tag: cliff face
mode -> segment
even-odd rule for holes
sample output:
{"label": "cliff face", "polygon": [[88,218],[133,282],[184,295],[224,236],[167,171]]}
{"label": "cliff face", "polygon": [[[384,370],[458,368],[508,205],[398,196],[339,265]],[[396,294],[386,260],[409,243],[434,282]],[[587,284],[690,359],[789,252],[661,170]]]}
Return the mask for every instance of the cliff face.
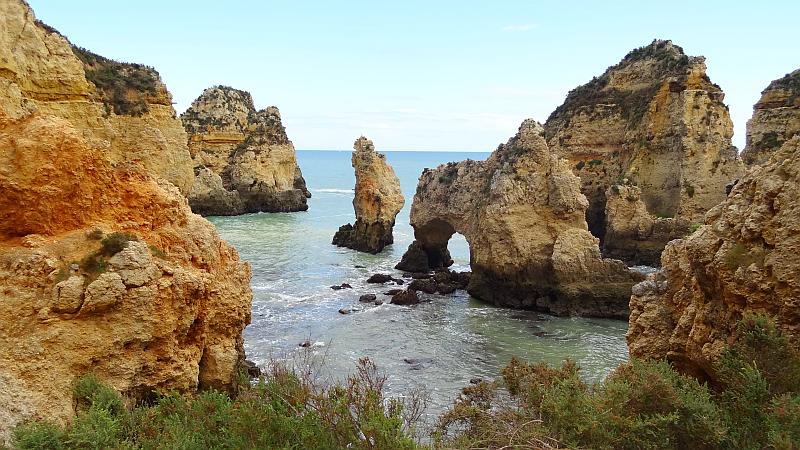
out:
{"label": "cliff face", "polygon": [[541,125],[528,119],[521,126],[518,133],[483,162],[467,161],[443,165],[434,170],[426,170],[420,178],[411,211],[411,220],[416,239],[397,268],[410,271],[428,270],[451,265],[446,243],[455,231],[465,236],[470,246],[472,275],[467,290],[475,297],[498,305],[545,311],[560,315],[569,314],[622,318],[627,317],[630,288],[639,277],[629,272],[620,261],[601,259],[598,240],[588,232],[585,217],[587,200],[580,190],[580,180],[572,174],[569,163],[550,152],[545,142]]}
{"label": "cliff face", "polygon": [[189,193],[193,180],[192,166],[186,144],[186,136],[171,104],[171,97],[156,71],[145,66],[115,62],[75,47],[56,31],[36,20],[28,5],[19,0],[1,0],[0,6],[0,79],[6,87],[12,82],[27,101],[41,112],[68,120],[93,147],[102,150],[106,158],[113,164],[134,164],[149,173],[173,183],[184,193]]}
{"label": "cliff face", "polygon": [[219,85],[205,90],[180,117],[189,137],[188,145],[195,165],[196,183],[188,199],[194,212],[204,215],[235,215],[253,212],[282,212],[307,210],[307,199],[310,195],[297,162],[294,148],[281,123],[280,114],[276,106],[256,111],[250,93]]}
{"label": "cliff face", "polygon": [[754,114],[747,124],[747,135],[746,146],[742,154],[743,161],[749,165],[762,164],[768,161],[771,154],[778,149],[795,135],[800,133],[800,68],[780,79],[774,81],[763,91],[760,99],[754,107]]}
{"label": "cliff face", "polygon": [[386,246],[393,242],[392,232],[396,217],[405,202],[400,187],[399,180],[392,168],[386,161],[385,155],[376,152],[373,142],[363,136],[355,141],[351,162],[355,171],[356,183],[353,204],[357,220],[354,225],[349,224],[342,226],[333,238],[333,244],[369,253],[379,253]]}
{"label": "cliff face", "polygon": [[[692,223],[700,223],[704,213],[725,198],[725,185],[742,174],[742,165],[730,140],[733,130],[722,90],[708,79],[703,58],[686,56],[681,48],[668,41],[654,41],[651,45],[632,51],[621,62],[590,82],[571,91],[564,103],[552,113],[545,125],[545,136],[550,147],[559,155],[567,159],[582,182],[582,191],[590,201],[586,219],[593,234],[606,242],[606,192],[614,185],[626,183],[638,186],[647,212],[655,218],[673,218]],[[639,253],[635,247],[611,255],[625,258],[629,263],[652,263],[651,259]],[[609,248],[624,248],[626,242],[615,242],[612,234]],[[646,247],[658,249],[664,244],[653,240]]]}
{"label": "cliff face", "polygon": [[725,201],[708,212],[705,225],[688,238],[674,241],[667,245],[662,257],[662,270],[634,288],[631,303],[630,327],[627,336],[631,354],[638,357],[670,358],[681,370],[714,380],[712,365],[728,341],[736,324],[745,312],[766,313],[775,317],[794,345],[800,344],[800,221],[797,212],[800,207],[800,137],[795,137],[773,152],[764,165],[754,167],[739,181]]}
{"label": "cliff face", "polygon": [[[0,29],[4,43],[2,62],[7,68],[0,70],[0,216],[0,442],[7,440],[10,429],[20,422],[35,417],[66,421],[73,415],[71,392],[76,378],[90,371],[132,398],[143,398],[153,392],[190,391],[200,387],[231,388],[239,359],[243,357],[242,331],[250,319],[250,269],[232,248],[220,240],[211,224],[191,212],[185,199],[174,185],[143,170],[136,164],[114,164],[115,155],[81,124],[111,124],[98,105],[84,95],[88,85],[65,40],[42,25],[34,25],[32,12],[21,2],[2,0],[0,21],[12,25]],[[77,110],[79,104],[84,113],[99,112],[77,123],[59,112]],[[40,53],[20,52],[38,42],[42,45]],[[22,54],[41,58],[28,60],[17,57]]]}

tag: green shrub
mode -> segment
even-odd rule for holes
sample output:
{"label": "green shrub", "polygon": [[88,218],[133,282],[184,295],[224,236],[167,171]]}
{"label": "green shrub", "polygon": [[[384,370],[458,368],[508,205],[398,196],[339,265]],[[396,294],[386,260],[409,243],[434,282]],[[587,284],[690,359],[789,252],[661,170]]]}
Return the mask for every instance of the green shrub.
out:
{"label": "green shrub", "polygon": [[123,232],[114,232],[102,239],[99,254],[105,256],[110,257],[123,250],[130,241],[136,241],[139,239],[134,235]]}
{"label": "green shrub", "polygon": [[35,421],[18,427],[14,430],[12,438],[13,448],[21,450],[57,450],[64,449],[64,434],[62,430],[59,426],[49,422],[43,421]]}

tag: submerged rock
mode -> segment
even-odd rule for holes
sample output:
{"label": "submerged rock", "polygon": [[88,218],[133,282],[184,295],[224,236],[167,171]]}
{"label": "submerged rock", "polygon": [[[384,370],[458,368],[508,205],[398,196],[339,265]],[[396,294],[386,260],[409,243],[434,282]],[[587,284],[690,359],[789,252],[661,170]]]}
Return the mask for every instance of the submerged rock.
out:
{"label": "submerged rock", "polygon": [[[174,117],[166,88],[152,79],[154,92],[142,95],[128,90],[128,76],[144,67],[101,60],[81,63],[67,40],[36,20],[28,5],[20,0],[0,0],[0,131],[0,350],[0,447],[16,424],[35,419],[48,419],[65,425],[74,416],[72,390],[77,378],[91,372],[135,402],[143,392],[193,392],[199,388],[232,389],[243,354],[242,331],[251,319],[250,269],[233,248],[220,239],[211,223],[192,213],[181,191],[181,161],[171,146],[173,129],[158,117]],[[96,99],[108,100],[101,79],[93,88],[88,78],[94,69],[109,70],[123,78],[121,87],[133,103],[110,104],[108,112]],[[128,236],[114,233],[121,230],[138,238],[115,250],[98,238]],[[149,155],[150,162],[121,164],[137,155]],[[115,130],[119,133],[114,144],[98,138]],[[124,140],[132,153],[120,155]]]}
{"label": "submerged rock", "polygon": [[393,295],[390,303],[397,305],[412,305],[420,303],[420,300],[416,292],[416,291],[409,289],[398,292],[397,294]]}
{"label": "submerged rock", "polygon": [[395,281],[395,280],[392,276],[388,274],[376,273],[369,277],[366,282],[372,284],[380,284]]}
{"label": "submerged rock", "polygon": [[768,314],[775,317],[778,325],[788,336],[792,345],[800,345],[800,232],[800,154],[800,136],[796,136],[770,155],[770,159],[761,166],[754,166],[735,186],[726,200],[708,212],[704,226],[687,238],[669,242],[662,256],[662,269],[634,287],[631,299],[631,314],[627,339],[631,355],[640,358],[667,358],[680,370],[713,381],[715,376],[713,366],[726,346],[739,319],[748,312]]}
{"label": "submerged rock", "polygon": [[364,294],[359,297],[359,302],[365,303],[369,303],[374,302],[377,298],[378,297],[374,294]]}
{"label": "submerged rock", "polygon": [[[590,231],[603,242],[606,255],[625,258],[628,264],[645,264],[658,256],[666,243],[664,234],[683,235],[689,231],[683,224],[702,223],[705,212],[726,198],[725,185],[743,174],[743,166],[731,141],[733,128],[722,90],[707,77],[704,57],[688,57],[680,47],[669,41],[656,40],[650,45],[634,50],[600,76],[570,92],[565,102],[550,115],[544,127],[548,144],[555,153],[567,159],[571,168],[581,178],[581,189],[589,202],[586,217]],[[663,232],[639,233],[632,240],[629,233],[616,230],[609,236],[606,229],[608,210],[607,194],[612,187],[621,184],[633,185],[639,189],[644,211],[653,218],[674,218],[676,223]]]}
{"label": "submerged rock", "polygon": [[342,226],[333,237],[332,244],[374,254],[381,252],[385,246],[393,242],[392,231],[396,216],[402,208],[405,201],[400,189],[399,181],[392,168],[386,161],[385,155],[376,152],[372,142],[363,136],[355,141],[353,154],[351,159],[356,178],[354,204],[356,219],[355,225],[347,224]]}
{"label": "submerged rock", "polygon": [[[472,272],[467,289],[474,297],[502,306],[540,310],[558,314],[576,314],[606,317],[626,318],[631,286],[642,277],[629,271],[620,261],[602,259],[597,239],[588,232],[585,217],[587,201],[580,191],[580,180],[572,174],[568,163],[550,152],[544,140],[542,125],[527,119],[521,126],[518,133],[483,162],[465,161],[443,165],[434,170],[425,170],[420,178],[411,211],[411,221],[416,237],[403,261],[414,261],[412,270],[426,270],[447,267],[453,263],[447,252],[447,242],[456,231],[465,236],[470,246]],[[408,266],[402,262],[397,267],[408,271]]]}
{"label": "submerged rock", "polygon": [[742,158],[747,165],[763,164],[768,161],[772,153],[778,150],[782,145],[800,132],[800,68],[773,82],[763,91],[760,100],[755,104],[752,118],[747,123],[746,147],[742,153]]}
{"label": "submerged rock", "polygon": [[224,86],[215,86],[204,91],[180,117],[188,136],[188,145],[195,167],[195,184],[188,197],[193,211],[202,215],[236,215],[255,212],[283,212],[307,210],[307,199],[310,195],[297,162],[295,150],[283,127],[278,109],[273,106],[257,111],[254,106],[251,95],[247,92]]}

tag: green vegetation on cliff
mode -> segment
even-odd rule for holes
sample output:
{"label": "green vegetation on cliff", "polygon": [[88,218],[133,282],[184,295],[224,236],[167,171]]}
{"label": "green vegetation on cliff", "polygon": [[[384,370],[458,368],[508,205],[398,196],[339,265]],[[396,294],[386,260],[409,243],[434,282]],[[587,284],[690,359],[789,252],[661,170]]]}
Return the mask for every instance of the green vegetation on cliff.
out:
{"label": "green vegetation on cliff", "polygon": [[[768,319],[754,315],[741,320],[732,344],[716,366],[717,377],[713,387],[676,372],[667,362],[637,361],[622,365],[602,383],[590,387],[580,379],[578,366],[568,361],[558,368],[512,360],[495,383],[482,382],[464,389],[452,408],[439,418],[429,446],[442,449],[557,448],[630,449],[792,449],[800,447],[800,354]],[[365,358],[346,382],[328,387],[315,386],[309,373],[299,374],[277,364],[254,385],[244,384],[234,398],[212,390],[192,397],[173,394],[129,409],[120,395],[91,375],[80,380],[73,391],[78,415],[66,429],[46,422],[33,422],[15,429],[14,447],[19,449],[126,448],[244,448],[407,449],[428,447],[413,438],[421,416],[421,398],[413,395],[404,401],[389,399],[384,395],[385,376],[379,375],[374,365]]]}
{"label": "green vegetation on cliff", "polygon": [[149,111],[148,97],[156,96],[159,76],[155,69],[144,65],[131,63],[123,63],[108,59],[83,48],[72,45],[73,54],[83,63],[87,80],[93,83],[96,87],[103,103],[117,115],[141,116]]}

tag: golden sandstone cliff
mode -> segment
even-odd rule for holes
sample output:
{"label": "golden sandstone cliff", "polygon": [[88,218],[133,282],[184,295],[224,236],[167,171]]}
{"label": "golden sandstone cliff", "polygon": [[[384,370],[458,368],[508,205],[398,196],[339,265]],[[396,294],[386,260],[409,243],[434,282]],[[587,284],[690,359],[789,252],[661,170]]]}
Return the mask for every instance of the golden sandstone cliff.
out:
{"label": "golden sandstone cliff", "polygon": [[152,174],[172,182],[185,194],[190,190],[193,180],[192,166],[186,144],[186,136],[171,104],[171,97],[154,69],[140,65],[118,63],[72,46],[66,39],[53,29],[36,21],[29,7],[21,0],[3,0],[0,5],[0,79],[5,83],[15,83],[28,102],[35,104],[41,113],[64,118],[72,124],[93,148],[101,149],[111,164],[137,164]]}
{"label": "golden sandstone cliff", "polygon": [[545,311],[560,315],[571,314],[604,317],[627,318],[631,285],[642,277],[628,271],[621,261],[602,259],[597,239],[588,232],[585,216],[588,201],[580,191],[580,179],[572,173],[569,163],[551,152],[544,139],[542,126],[533,120],[525,120],[517,135],[501,146],[485,161],[465,161],[443,165],[433,170],[425,170],[420,178],[411,209],[411,220],[416,239],[396,268],[412,272],[423,272],[452,265],[447,248],[448,239],[457,232],[465,236],[470,246],[472,275],[467,289],[474,297],[502,306]]}
{"label": "golden sandstone cliff", "polygon": [[196,183],[188,196],[193,212],[204,215],[236,215],[254,212],[283,212],[308,210],[307,199],[310,195],[297,162],[295,150],[284,129],[278,109],[272,106],[256,112],[251,95],[247,92],[223,86],[217,86],[205,90],[180,117],[188,134],[188,144],[195,167]]}
{"label": "golden sandstone cliff", "polygon": [[754,107],[754,114],[747,124],[747,135],[746,146],[742,154],[742,158],[746,164],[750,165],[767,163],[772,153],[778,149],[795,135],[800,134],[800,68],[791,73],[774,81],[763,91],[760,99]]}
{"label": "golden sandstone cliff", "polygon": [[[210,223],[192,213],[184,197],[169,180],[185,188],[191,184],[171,161],[177,153],[166,128],[186,144],[182,129],[174,129],[166,89],[159,94],[164,104],[133,102],[149,110],[137,116],[119,116],[106,109],[102,93],[84,77],[85,68],[64,38],[35,20],[31,9],[21,0],[0,0],[0,193],[0,334],[0,442],[14,425],[35,416],[67,421],[73,415],[71,389],[76,378],[90,371],[133,399],[171,390],[189,391],[202,387],[231,388],[243,350],[242,331],[250,319],[250,270],[234,249],[221,241]],[[137,98],[130,91],[125,98]]]}
{"label": "golden sandstone cliff", "polygon": [[[668,41],[655,41],[648,46],[632,51],[620,62],[592,81],[571,91],[564,103],[552,113],[545,125],[545,135],[550,148],[557,154],[567,159],[582,182],[582,191],[589,200],[587,219],[591,232],[603,241],[604,254],[635,264],[657,264],[661,250],[670,239],[688,234],[692,224],[700,223],[705,212],[725,198],[725,186],[741,175],[743,167],[730,141],[733,129],[722,90],[707,78],[704,58],[686,56],[681,48]],[[612,196],[611,209],[626,203],[641,213],[636,221],[641,223],[633,228],[617,214],[609,214],[606,206]],[[614,188],[618,185],[636,187],[637,194]],[[648,221],[659,224],[650,228]]]}
{"label": "golden sandstone cliff", "polygon": [[800,345],[800,217],[800,138],[796,136],[771,153],[769,160],[760,166],[754,166],[735,186],[726,200],[709,211],[701,228],[689,237],[669,243],[662,256],[662,269],[634,287],[631,302],[630,325],[627,338],[632,357],[669,358],[680,370],[714,381],[713,364],[731,337],[733,329],[745,312],[759,312],[773,316],[795,345]]}
{"label": "golden sandstone cliff", "polygon": [[405,203],[400,187],[400,182],[393,169],[386,161],[386,156],[377,152],[372,141],[362,136],[355,141],[351,162],[355,172],[356,183],[353,202],[356,218],[355,225],[347,224],[342,226],[334,236],[332,244],[370,253],[380,253],[386,245],[393,243],[392,232],[396,217]]}

